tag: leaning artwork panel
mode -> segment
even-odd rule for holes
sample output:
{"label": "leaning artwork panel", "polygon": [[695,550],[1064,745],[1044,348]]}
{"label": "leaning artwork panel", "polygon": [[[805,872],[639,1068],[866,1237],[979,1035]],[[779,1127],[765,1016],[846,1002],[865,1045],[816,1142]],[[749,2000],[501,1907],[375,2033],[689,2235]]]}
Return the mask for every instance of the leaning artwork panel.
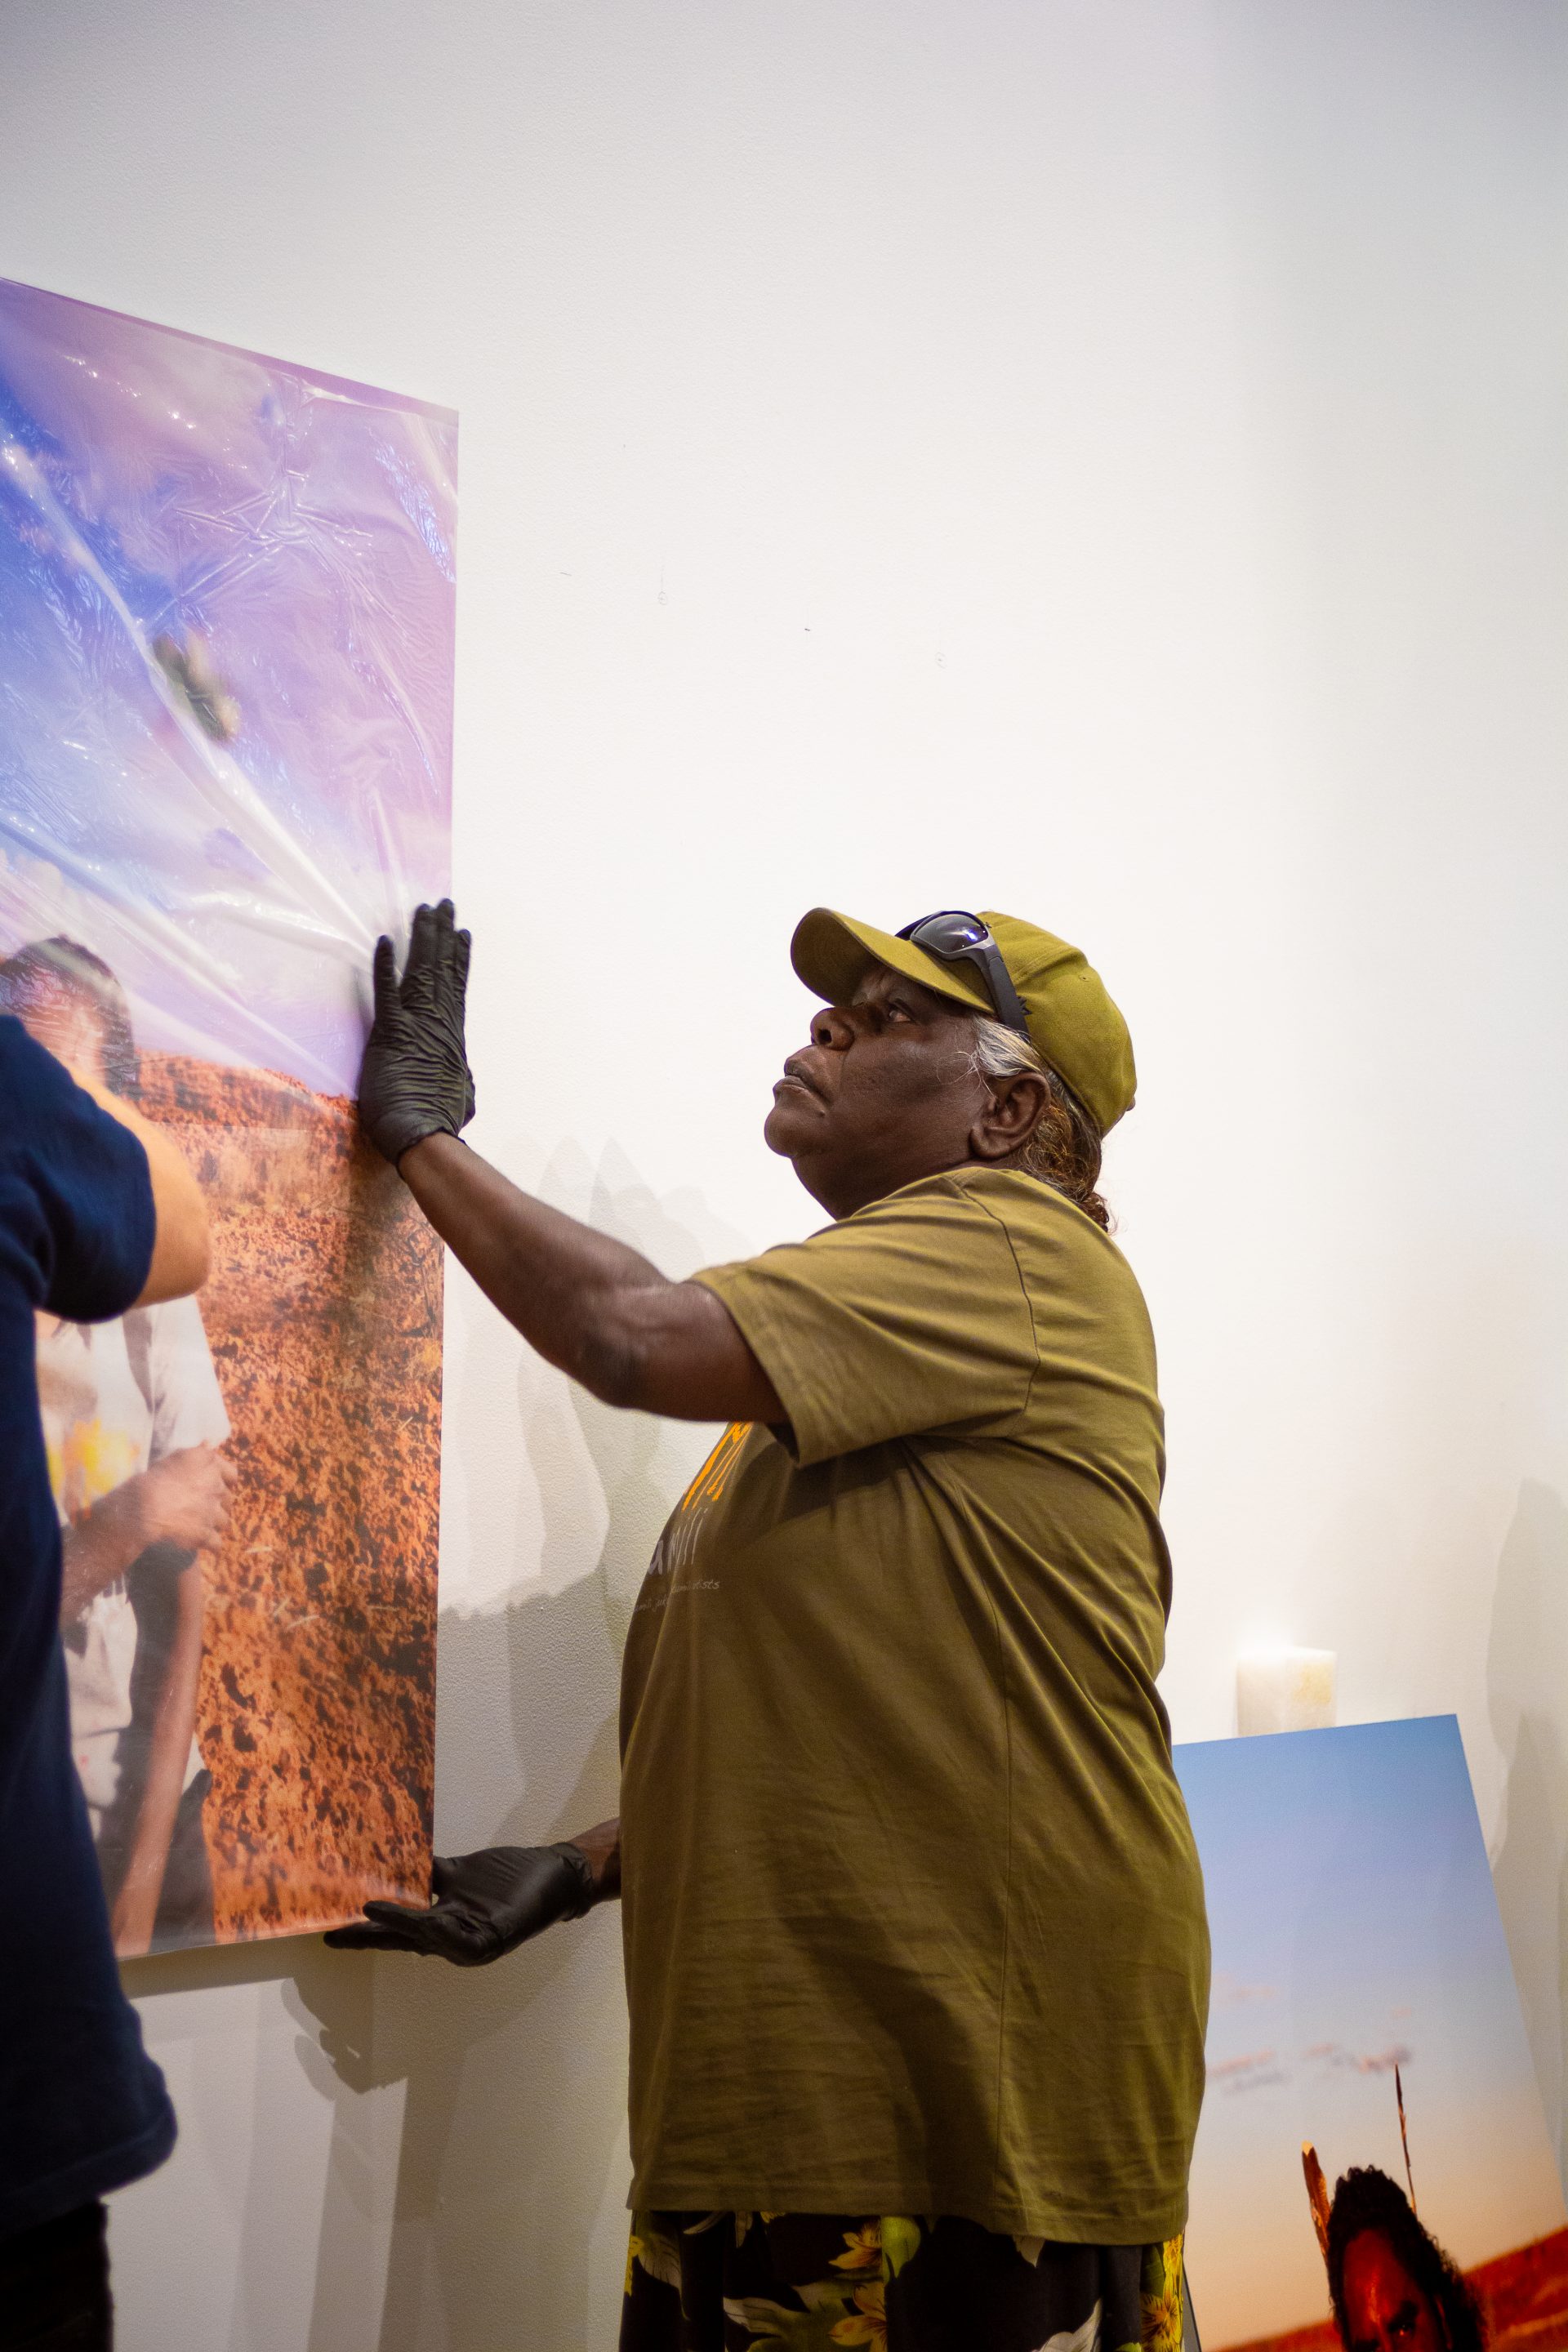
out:
{"label": "leaning artwork panel", "polygon": [[1208,2087],[1193,2172],[1188,2273],[1205,2352],[1340,2352],[1340,2347],[1399,2345],[1413,2352],[1558,2352],[1568,2344],[1568,2223],[1457,1723],[1445,1717],[1184,1746],[1175,1755],[1203,1862],[1215,1948]]}
{"label": "leaning artwork panel", "polygon": [[122,1953],[302,1931],[352,1917],[368,1895],[416,1896],[426,1887],[431,1820],[440,1377],[441,1255],[395,1180],[358,1139],[351,1098],[366,1016],[362,984],[374,937],[448,878],[457,420],[446,410],[0,280],[0,1014],[19,1018],[83,1078],[122,1094],[178,1137],[205,1187],[214,1223],[215,1272],[201,1298],[89,1328],[39,1321],[39,1387],[65,1552],[62,1622],[75,1752]]}

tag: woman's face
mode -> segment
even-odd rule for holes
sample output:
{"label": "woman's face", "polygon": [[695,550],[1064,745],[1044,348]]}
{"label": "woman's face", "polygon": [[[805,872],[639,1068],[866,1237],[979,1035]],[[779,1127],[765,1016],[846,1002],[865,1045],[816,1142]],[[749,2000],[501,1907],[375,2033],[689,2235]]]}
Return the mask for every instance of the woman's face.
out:
{"label": "woman's face", "polygon": [[1366,2230],[1352,2239],[1345,2252],[1342,2289],[1350,2352],[1446,2352],[1445,2336],[1434,2306],[1380,2231]]}
{"label": "woman's face", "polygon": [[989,1101],[988,1089],[968,1068],[973,1031],[960,1008],[893,971],[875,966],[849,1003],[822,1010],[813,1021],[810,1044],[789,1057],[763,1130],[770,1148],[791,1160],[805,1189],[836,1216],[924,1176],[964,1160],[976,1113]]}

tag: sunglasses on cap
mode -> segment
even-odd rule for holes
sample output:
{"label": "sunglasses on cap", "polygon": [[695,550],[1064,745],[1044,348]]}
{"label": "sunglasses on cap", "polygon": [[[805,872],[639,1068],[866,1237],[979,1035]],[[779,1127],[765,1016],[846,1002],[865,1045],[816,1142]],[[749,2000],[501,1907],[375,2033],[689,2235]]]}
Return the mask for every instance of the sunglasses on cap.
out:
{"label": "sunglasses on cap", "polygon": [[896,935],[942,963],[969,963],[978,971],[998,1021],[1026,1037],[1029,1034],[1026,1012],[991,931],[982,919],[968,911],[949,909],[936,912],[902,928]]}

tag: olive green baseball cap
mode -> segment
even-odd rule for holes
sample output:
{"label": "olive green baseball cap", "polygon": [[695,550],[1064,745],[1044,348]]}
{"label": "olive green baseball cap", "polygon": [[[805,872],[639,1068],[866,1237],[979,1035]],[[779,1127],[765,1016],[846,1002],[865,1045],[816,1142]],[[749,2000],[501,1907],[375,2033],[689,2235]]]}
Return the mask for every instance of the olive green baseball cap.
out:
{"label": "olive green baseball cap", "polygon": [[[1136,1075],[1131,1037],[1121,1014],[1082,951],[1042,929],[997,912],[981,911],[1025,1008],[1030,1038],[1044,1060],[1077,1095],[1104,1134],[1134,1103]],[[943,996],[994,1018],[995,1013],[977,967],[970,962],[944,962],[910,941],[832,909],[817,907],[804,916],[792,939],[791,960],[796,974],[809,989],[830,1003],[847,1003],[871,963],[886,965]]]}

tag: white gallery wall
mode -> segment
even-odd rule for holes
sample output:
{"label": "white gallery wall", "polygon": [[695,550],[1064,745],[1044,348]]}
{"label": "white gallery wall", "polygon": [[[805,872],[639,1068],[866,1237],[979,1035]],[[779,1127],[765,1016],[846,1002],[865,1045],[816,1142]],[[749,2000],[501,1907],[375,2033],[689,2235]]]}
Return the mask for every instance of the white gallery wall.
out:
{"label": "white gallery wall", "polygon": [[[822,899],[894,925],[938,905],[1001,906],[1084,942],[1130,1015],[1143,1081],[1107,1178],[1162,1340],[1178,1592],[1165,1686],[1178,1738],[1230,1731],[1237,1647],[1282,1637],[1338,1650],[1345,1717],[1458,1711],[1555,2133],[1563,2133],[1563,1885],[1568,1841],[1568,939],[1563,887],[1568,827],[1568,11],[1548,0],[3,0],[0,274],[443,402],[462,413],[456,871],[473,931],[479,1149],[679,1272],[809,1229],[812,1208],[757,1137],[771,1079],[807,1015],[784,953],[796,915]],[[184,2123],[171,2167],[116,2201],[114,2241],[126,2352],[567,2352],[611,2345],[625,2246],[624,2017],[613,1912],[474,1975],[295,1943],[137,1966],[132,1979]],[[442,1849],[561,1835],[614,1810],[616,1654],[653,1535],[708,1434],[608,1413],[543,1371],[456,1274],[448,1294],[437,1823]]]}

